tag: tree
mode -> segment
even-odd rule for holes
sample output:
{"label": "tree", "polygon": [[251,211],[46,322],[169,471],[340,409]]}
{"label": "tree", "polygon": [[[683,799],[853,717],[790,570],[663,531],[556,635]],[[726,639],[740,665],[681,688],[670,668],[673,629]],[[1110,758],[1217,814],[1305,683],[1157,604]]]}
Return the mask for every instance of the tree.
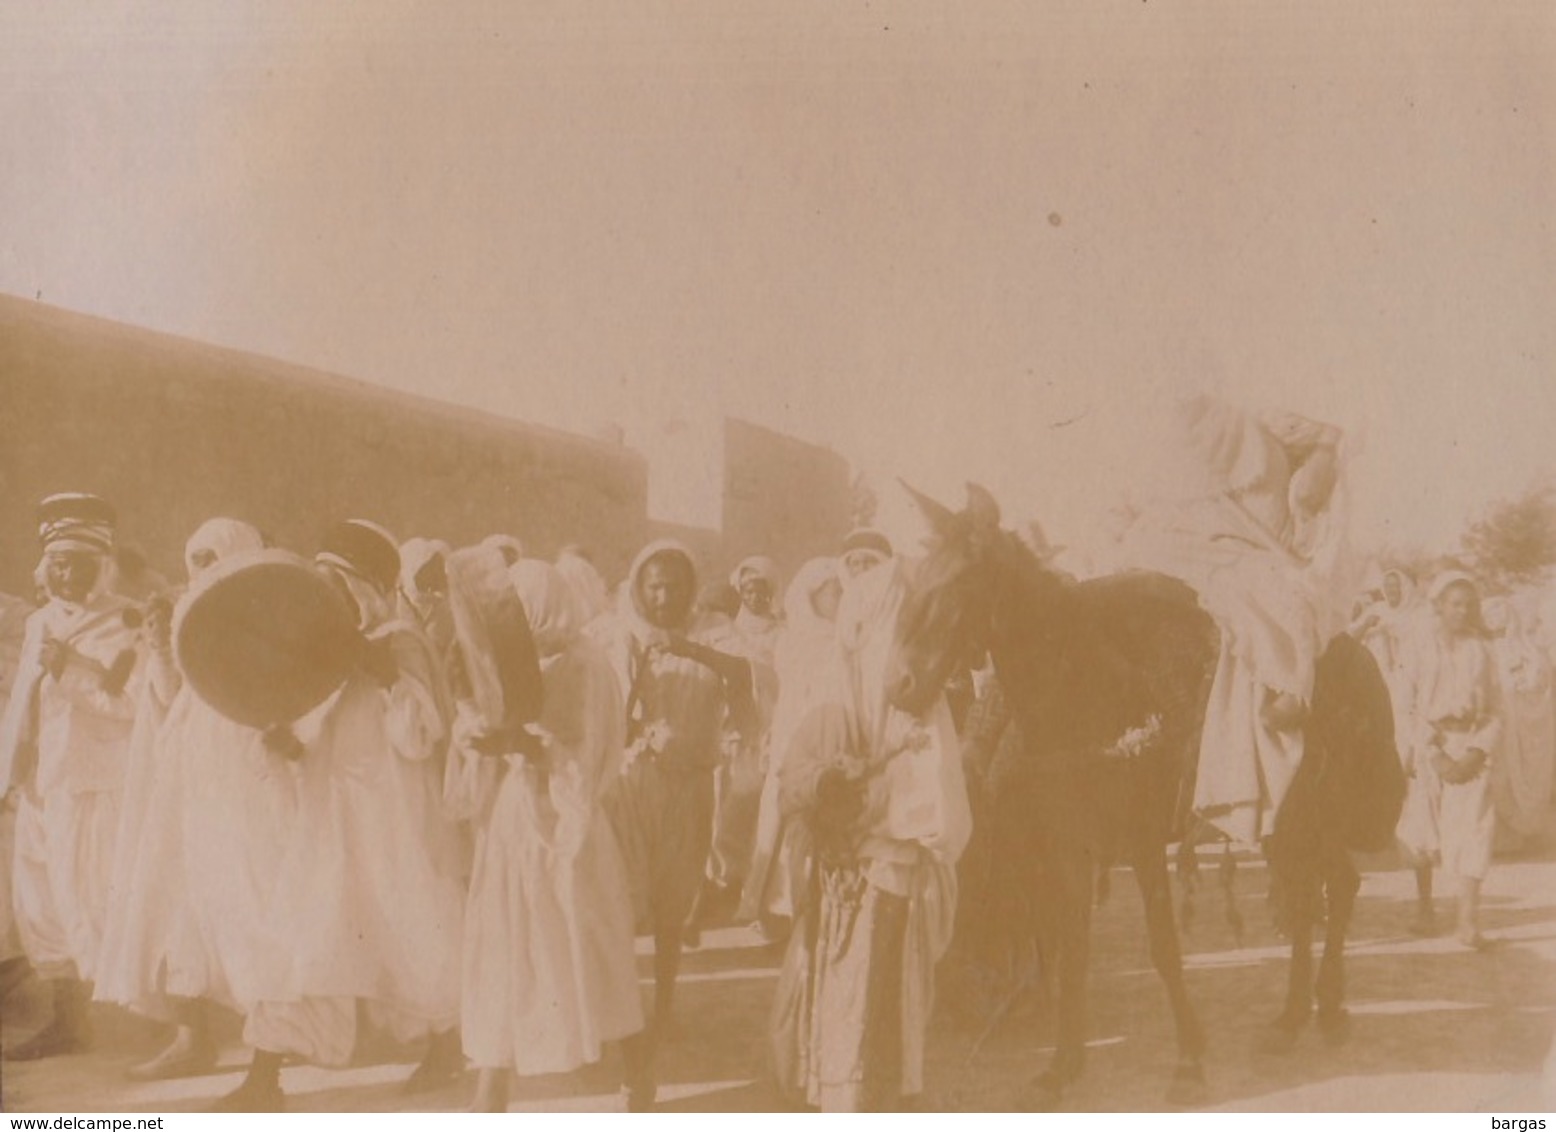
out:
{"label": "tree", "polygon": [[850,522],[854,528],[868,527],[874,524],[879,504],[879,499],[869,480],[862,471],[855,470],[850,487]]}
{"label": "tree", "polygon": [[1556,561],[1556,487],[1543,486],[1531,489],[1516,497],[1493,505],[1484,517],[1470,524],[1461,539],[1464,555],[1476,573],[1499,586],[1536,585],[1545,581]]}

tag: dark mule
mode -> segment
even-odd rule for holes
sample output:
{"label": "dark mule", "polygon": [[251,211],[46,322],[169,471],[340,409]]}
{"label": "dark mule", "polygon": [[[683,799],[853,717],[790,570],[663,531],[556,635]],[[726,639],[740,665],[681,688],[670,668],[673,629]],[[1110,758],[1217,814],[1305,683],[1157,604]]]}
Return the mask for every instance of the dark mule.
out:
{"label": "dark mule", "polygon": [[[1053,1063],[1038,1080],[1040,1103],[1053,1104],[1082,1070],[1086,1035],[1085,1000],[1093,880],[1111,861],[1128,860],[1143,898],[1152,960],[1166,987],[1176,1023],[1179,1057],[1168,1099],[1192,1104],[1203,1096],[1204,1033],[1186,993],[1168,875],[1166,847],[1186,830],[1204,711],[1220,636],[1190,587],[1160,575],[1136,572],[1076,583],[1048,570],[1015,536],[1000,530],[998,506],[985,490],[970,486],[968,508],[958,514],[914,492],[936,535],[901,612],[890,679],[892,699],[904,711],[922,708],[956,668],[988,651],[1025,741],[1021,766],[1005,768],[997,789],[983,796],[984,924],[1006,933],[1028,930],[1058,977],[1058,1039]],[[1285,916],[1293,934],[1292,990],[1278,1030],[1293,1035],[1311,1010],[1311,968],[1308,943],[1321,888],[1330,895],[1329,935],[1318,995],[1327,1019],[1340,1019],[1340,952],[1357,878],[1344,848],[1367,848],[1370,834],[1397,819],[1399,774],[1387,694],[1369,654],[1340,642],[1320,665],[1319,690],[1345,706],[1320,728],[1323,705],[1315,702],[1314,746],[1278,820],[1271,867],[1291,905]],[[959,931],[978,917],[979,901],[967,900]],[[1334,796],[1359,784],[1366,786],[1344,807]]]}
{"label": "dark mule", "polygon": [[[1351,852],[1377,852],[1392,844],[1405,794],[1405,780],[1397,754],[1389,690],[1370,652],[1353,638],[1342,633],[1329,644],[1316,666],[1312,713],[1306,725],[1304,757],[1277,815],[1266,850],[1279,913],[1293,945],[1286,1005],[1262,1043],[1267,1052],[1289,1050],[1313,1013],[1315,996],[1320,1030],[1331,1042],[1343,1041],[1350,1028],[1344,998],[1343,950],[1360,880]],[[1324,951],[1314,984],[1310,943],[1314,925],[1321,917],[1325,923]]]}

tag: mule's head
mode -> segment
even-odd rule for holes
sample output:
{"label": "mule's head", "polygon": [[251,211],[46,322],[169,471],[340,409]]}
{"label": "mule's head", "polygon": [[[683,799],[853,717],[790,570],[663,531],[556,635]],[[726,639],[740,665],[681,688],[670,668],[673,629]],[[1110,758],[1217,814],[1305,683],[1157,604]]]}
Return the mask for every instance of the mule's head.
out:
{"label": "mule's head", "polygon": [[967,507],[958,513],[903,484],[930,524],[932,537],[928,554],[912,570],[909,589],[898,616],[892,654],[887,668],[888,696],[894,706],[915,715],[927,709],[957,669],[979,666],[990,647],[995,606],[995,561],[1003,540],[998,504],[984,488],[969,484]]}

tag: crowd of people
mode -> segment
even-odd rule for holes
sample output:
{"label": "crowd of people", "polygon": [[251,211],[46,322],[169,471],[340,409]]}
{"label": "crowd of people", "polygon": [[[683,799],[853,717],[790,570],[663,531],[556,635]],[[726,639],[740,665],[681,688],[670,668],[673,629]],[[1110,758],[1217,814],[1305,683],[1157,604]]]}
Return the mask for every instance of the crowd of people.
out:
{"label": "crowd of people", "polygon": [[[799,570],[785,591],[770,559],[747,558],[726,582],[700,588],[694,556],[674,541],[646,545],[613,595],[581,548],[538,560],[505,535],[460,550],[353,519],[332,528],[309,563],[275,547],[250,523],[216,517],[189,536],[184,587],[130,586],[117,569],[115,510],[100,497],[68,493],[39,505],[38,602],[5,601],[7,707],[0,735],[0,780],[5,790],[7,983],[27,970],[50,987],[51,1018],[3,1056],[32,1061],[86,1049],[94,999],[166,1024],[167,1044],[130,1075],[153,1080],[206,1073],[217,1063],[216,1012],[239,1014],[250,1067],[219,1111],[279,1110],[289,1061],[344,1067],[369,1036],[424,1050],[405,1088],[435,1090],[476,1069],[475,1109],[504,1110],[513,1076],[565,1073],[596,1062],[617,1043],[627,1110],[651,1109],[682,953],[713,918],[737,913],[752,931],[789,947],[770,1037],[780,1085],[796,1106],[888,1109],[919,1093],[935,962],[948,944],[956,860],[971,831],[959,749],[946,705],[911,719],[887,704],[885,667],[906,577],[885,535],[865,528]],[[179,635],[188,608],[232,572],[280,557],[324,578],[350,613],[359,643],[344,681],[302,716],[265,727],[234,721],[202,696]],[[654,990],[648,1005],[639,997],[635,939],[652,937]],[[504,601],[517,610],[522,643],[500,619]],[[539,685],[524,688],[524,648]]]}
{"label": "crowd of people", "polygon": [[[0,930],[7,992],[26,971],[50,985],[51,1018],[4,1057],[39,1060],[86,1048],[94,999],[166,1024],[167,1044],[130,1074],[150,1080],[207,1072],[217,1061],[216,1012],[238,1014],[252,1061],[221,1110],[279,1110],[288,1062],[344,1067],[370,1034],[424,1051],[405,1088],[431,1091],[476,1069],[475,1109],[503,1111],[513,1077],[572,1072],[618,1045],[626,1108],[651,1109],[683,952],[721,916],[786,949],[768,1031],[775,1081],[792,1104],[830,1110],[893,1109],[920,1094],[936,963],[950,946],[958,860],[972,835],[967,776],[984,777],[988,758],[945,692],[917,716],[892,706],[885,676],[911,568],[879,530],[861,529],[784,581],[772,560],[754,556],[708,585],[687,548],[667,540],[645,545],[614,591],[577,546],[542,561],[508,535],[459,549],[355,519],[334,526],[308,561],[274,547],[248,522],[215,517],[188,537],[183,586],[120,569],[114,508],[97,496],[69,493],[41,503],[36,601],[0,598],[0,789]],[[1452,878],[1459,942],[1482,947],[1477,898],[1498,840],[1539,835],[1549,814],[1556,749],[1551,666],[1518,605],[1459,569],[1420,580],[1393,569],[1339,622],[1317,596],[1332,581],[1342,450],[1338,431],[1288,415],[1258,418],[1202,401],[1186,417],[1205,483],[1128,534],[1141,562],[1194,583],[1223,635],[1202,744],[1195,806],[1233,842],[1259,842],[1298,763],[1313,665],[1327,635],[1349,631],[1370,648],[1389,687],[1409,790],[1398,840],[1419,881],[1418,932],[1436,933],[1433,872]],[[268,727],[236,722],[197,691],[175,633],[189,605],[244,565],[279,556],[326,580],[348,613],[359,643],[344,679],[307,712]],[[653,994],[641,1000],[635,947],[652,938]],[[1001,694],[980,672],[965,681],[983,697]]]}

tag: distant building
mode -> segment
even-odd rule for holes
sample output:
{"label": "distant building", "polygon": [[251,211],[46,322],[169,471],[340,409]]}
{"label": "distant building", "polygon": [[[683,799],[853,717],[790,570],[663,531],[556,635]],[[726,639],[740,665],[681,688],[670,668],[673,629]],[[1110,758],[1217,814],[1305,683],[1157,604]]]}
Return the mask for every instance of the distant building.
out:
{"label": "distant building", "polygon": [[517,535],[531,552],[548,556],[570,541],[587,546],[607,576],[619,576],[647,535],[647,464],[640,455],[621,445],[593,440],[414,397],[293,365],[62,311],[19,299],[0,296],[0,591],[27,594],[37,556],[32,509],[37,499],[59,490],[99,491],[119,508],[122,536],[168,576],[181,579],[183,543],[203,519],[222,514],[254,522],[284,546],[311,553],[328,523],[350,515],[376,519],[401,537],[438,536],[459,546],[498,531]]}
{"label": "distant building", "polygon": [[376,520],[404,539],[416,534],[465,545],[497,531],[517,536],[529,553],[550,557],[564,544],[581,543],[613,585],[648,538],[669,535],[689,543],[707,580],[724,575],[747,554],[768,554],[788,576],[808,557],[833,552],[849,525],[849,464],[830,450],[738,420],[724,420],[714,435],[677,435],[683,468],[669,458],[653,474],[674,490],[677,475],[701,489],[721,515],[686,523],[648,519],[650,465],[613,432],[583,437],[418,397],[287,363],[0,296],[0,591],[29,595],[37,553],[32,512],[37,500],[59,490],[98,491],[119,508],[121,537],[169,578],[181,579],[183,542],[203,520],[220,514],[253,522],[285,547],[309,554],[330,522],[352,515]]}
{"label": "distant building", "polygon": [[849,463],[834,451],[731,418],[724,423],[722,539],[726,569],[747,555],[766,554],[776,561],[787,578],[810,557],[833,554],[850,527],[851,480]]}

